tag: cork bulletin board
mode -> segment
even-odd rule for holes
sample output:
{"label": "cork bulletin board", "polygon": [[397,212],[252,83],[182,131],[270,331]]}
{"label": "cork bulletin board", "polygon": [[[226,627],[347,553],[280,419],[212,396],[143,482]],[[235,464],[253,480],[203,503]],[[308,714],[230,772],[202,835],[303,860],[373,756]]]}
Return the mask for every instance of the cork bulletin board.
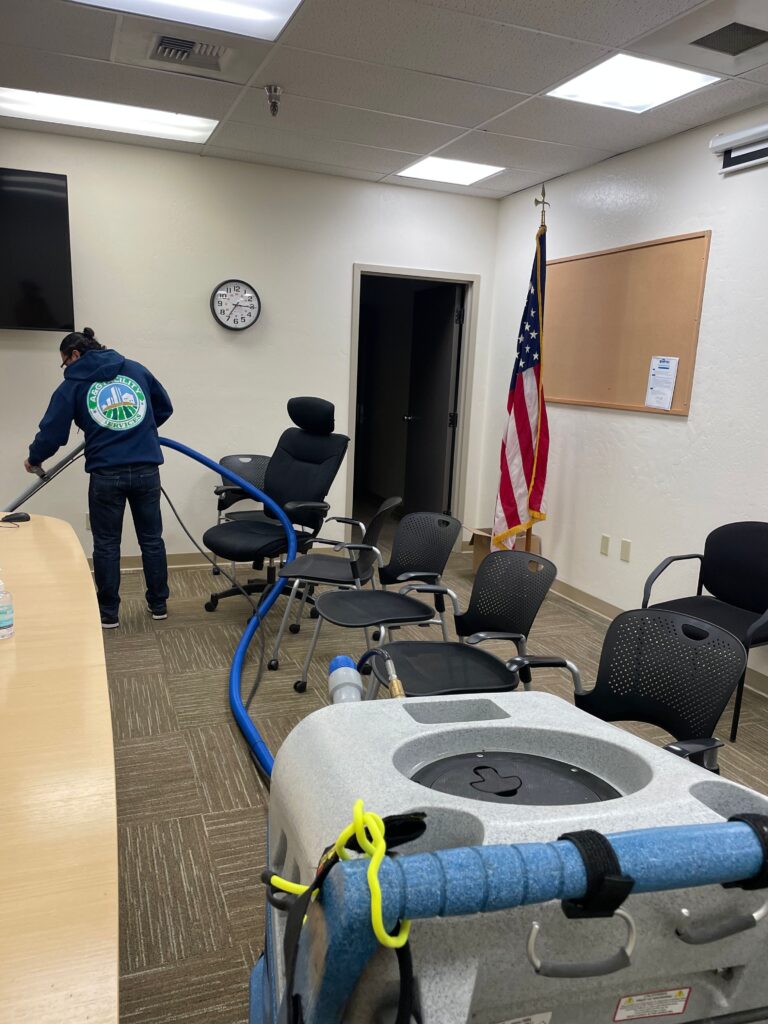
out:
{"label": "cork bulletin board", "polygon": [[[689,411],[711,232],[703,231],[548,262],[544,340],[544,391],[549,402],[632,410],[662,415],[687,415]],[[652,356],[677,356],[679,360],[672,405],[669,411],[644,406]]]}

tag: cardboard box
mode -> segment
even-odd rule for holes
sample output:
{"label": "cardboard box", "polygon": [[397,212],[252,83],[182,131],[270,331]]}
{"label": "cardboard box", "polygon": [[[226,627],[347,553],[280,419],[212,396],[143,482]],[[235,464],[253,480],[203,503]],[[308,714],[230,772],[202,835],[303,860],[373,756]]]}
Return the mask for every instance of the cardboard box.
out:
{"label": "cardboard box", "polygon": [[[476,573],[480,563],[490,551],[492,529],[488,528],[472,529],[471,543],[473,550],[473,573]],[[541,538],[534,534],[531,538],[531,553],[541,554]],[[525,549],[525,532],[516,537],[516,548]]]}

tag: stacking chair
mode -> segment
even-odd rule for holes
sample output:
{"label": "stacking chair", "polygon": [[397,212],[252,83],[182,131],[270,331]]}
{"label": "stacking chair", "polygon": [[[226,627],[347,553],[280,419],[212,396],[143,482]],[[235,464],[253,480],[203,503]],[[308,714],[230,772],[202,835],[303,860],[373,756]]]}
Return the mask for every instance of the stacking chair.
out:
{"label": "stacking chair", "polygon": [[[288,400],[288,413],[295,426],[284,431],[264,470],[262,489],[282,508],[297,527],[298,551],[306,551],[317,534],[330,507],[324,500],[343,460],[349,441],[347,436],[334,433],[334,405],[320,398],[301,397]],[[217,556],[233,562],[251,562],[255,569],[261,569],[265,559],[275,559],[286,552],[287,540],[282,525],[268,509],[254,511],[241,518],[220,507],[222,499],[244,495],[243,491],[234,485],[215,488],[220,500],[219,513],[226,512],[226,520],[207,530],[203,537],[204,545]],[[272,568],[266,580],[249,580],[242,589],[234,587],[211,595],[204,608],[213,612],[221,599],[245,593],[261,593],[275,582],[275,572]]]}
{"label": "stacking chair", "polygon": [[578,670],[572,662],[560,657],[519,657],[509,660],[509,668],[519,670],[546,667],[566,668],[573,678],[575,706],[605,721],[640,721],[658,726],[676,738],[664,749],[718,772],[716,750],[723,745],[712,733],[745,670],[747,654],[741,642],[724,629],[698,618],[661,608],[626,611],[612,622],[605,637],[594,687],[588,692],[584,690]]}
{"label": "stacking chair", "polygon": [[[438,513],[409,513],[398,523],[389,562],[383,566],[379,555],[379,580],[383,589],[375,590],[349,589],[328,591],[314,599],[318,618],[300,678],[293,684],[297,693],[306,690],[308,672],[323,622],[328,621],[340,627],[366,630],[376,628],[386,641],[387,627],[396,628],[406,625],[440,624],[446,640],[444,589],[439,585],[441,576],[461,529],[461,523],[451,516]],[[430,593],[434,596],[435,608],[409,596],[410,591]],[[353,579],[359,580],[359,559],[353,559]],[[396,592],[386,590],[387,586],[395,583],[405,584]]]}
{"label": "stacking chair", "polygon": [[[746,649],[768,643],[768,522],[740,522],[721,526],[710,533],[706,539],[703,554],[678,555],[665,558],[649,576],[645,584],[642,608],[648,607],[653,584],[669,565],[679,560],[700,559],[700,568],[696,595],[662,602],[651,607],[668,609],[697,617],[727,630],[739,639]],[[732,742],[736,740],[744,685],[744,675],[738,684],[730,737]]]}
{"label": "stacking chair", "polygon": [[[390,655],[406,696],[430,696],[514,690],[522,678],[527,689],[530,684],[530,670],[509,669],[504,661],[476,646],[486,640],[505,640],[513,643],[519,655],[526,655],[526,640],[536,616],[556,576],[556,565],[541,556],[518,550],[501,550],[490,553],[481,563],[476,574],[467,609],[461,614],[454,594],[445,587],[431,588],[448,596],[453,604],[455,629],[460,642],[400,641],[379,646]],[[387,673],[383,657],[373,657],[372,662],[374,676],[366,694],[367,700],[375,697],[379,684],[387,684]]]}
{"label": "stacking chair", "polygon": [[[381,530],[390,514],[403,503],[400,497],[392,497],[383,502],[365,529],[360,543],[346,543],[317,537],[312,540],[313,547],[319,544],[332,545],[336,551],[349,551],[349,558],[311,551],[282,566],[277,576],[293,582],[268,666],[270,670],[278,670],[280,648],[293,603],[301,591],[301,597],[295,622],[290,625],[290,632],[299,633],[301,616],[307,601],[312,601],[315,586],[327,586],[339,589],[359,588],[370,582],[373,586],[373,573],[377,563],[382,561],[378,546]],[[325,523],[336,522],[363,527],[358,521],[342,517],[330,517]]]}

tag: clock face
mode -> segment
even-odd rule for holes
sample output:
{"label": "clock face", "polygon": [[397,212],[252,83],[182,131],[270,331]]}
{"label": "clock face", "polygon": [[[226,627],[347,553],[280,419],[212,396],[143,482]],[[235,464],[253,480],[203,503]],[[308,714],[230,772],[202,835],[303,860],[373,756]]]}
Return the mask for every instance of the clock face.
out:
{"label": "clock face", "polygon": [[223,282],[214,289],[210,302],[211,310],[216,321],[226,328],[233,330],[242,330],[253,325],[259,317],[261,310],[261,303],[258,295],[252,286],[241,280],[232,279]]}

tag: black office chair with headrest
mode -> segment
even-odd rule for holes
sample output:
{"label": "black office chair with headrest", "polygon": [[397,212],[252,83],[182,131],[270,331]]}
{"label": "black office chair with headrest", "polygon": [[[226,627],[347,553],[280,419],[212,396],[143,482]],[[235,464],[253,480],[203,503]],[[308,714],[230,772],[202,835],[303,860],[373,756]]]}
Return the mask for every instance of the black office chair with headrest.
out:
{"label": "black office chair with headrest", "polygon": [[[324,500],[342,463],[349,441],[347,436],[334,433],[334,405],[329,402],[315,397],[299,397],[288,400],[288,413],[295,426],[284,431],[264,470],[262,490],[283,509],[297,529],[298,552],[306,551],[317,534],[330,507]],[[285,531],[275,515],[266,508],[236,519],[229,513],[226,520],[207,530],[202,541],[216,556],[235,562],[251,562],[256,569],[261,569],[265,559],[274,559],[287,552]],[[251,580],[241,588],[249,594],[259,593],[274,582],[276,570],[272,567],[266,580]],[[204,607],[213,612],[221,599],[243,593],[235,587],[212,595]],[[245,493],[234,484],[215,488],[220,499]]]}

